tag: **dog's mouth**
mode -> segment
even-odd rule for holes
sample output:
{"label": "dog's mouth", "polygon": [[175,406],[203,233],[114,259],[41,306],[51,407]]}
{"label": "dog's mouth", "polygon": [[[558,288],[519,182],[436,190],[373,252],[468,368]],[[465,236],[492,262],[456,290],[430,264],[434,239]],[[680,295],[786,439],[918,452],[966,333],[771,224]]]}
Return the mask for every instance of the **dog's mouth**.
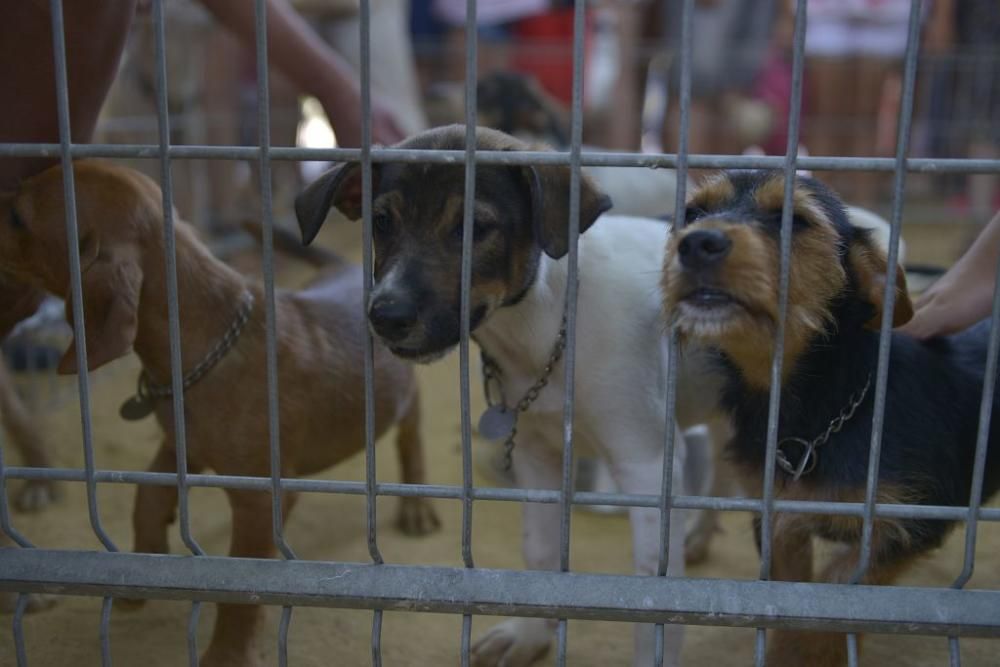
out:
{"label": "dog's mouth", "polygon": [[741,315],[750,312],[746,305],[728,291],[714,286],[699,286],[687,292],[677,301],[674,313],[674,320],[681,330],[693,335],[713,337],[723,334],[727,329],[728,325]]}
{"label": "dog's mouth", "polygon": [[[411,362],[425,364],[439,360],[448,354],[459,344],[460,336],[460,329],[457,324],[446,333],[432,326],[425,328],[431,335],[415,340],[406,339],[396,342],[392,342],[382,339],[382,343],[396,356]],[[470,319],[470,333],[474,332],[482,323],[489,313],[489,309],[485,304],[474,307]]]}
{"label": "dog's mouth", "polygon": [[712,310],[734,306],[739,306],[740,304],[732,295],[724,290],[713,287],[699,287],[686,294],[679,302],[701,310]]}

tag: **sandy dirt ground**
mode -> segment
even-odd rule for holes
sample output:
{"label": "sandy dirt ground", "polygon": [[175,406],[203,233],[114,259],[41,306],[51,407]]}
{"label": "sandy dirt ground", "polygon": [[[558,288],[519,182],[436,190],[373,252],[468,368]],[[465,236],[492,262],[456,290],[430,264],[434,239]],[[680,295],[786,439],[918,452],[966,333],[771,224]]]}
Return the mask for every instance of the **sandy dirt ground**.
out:
{"label": "sandy dirt ground", "polygon": [[[128,424],[117,416],[118,405],[132,392],[139,364],[131,356],[96,372],[92,414],[96,464],[101,469],[142,470],[153,456],[160,434],[153,419]],[[302,559],[367,562],[363,498],[306,494],[299,503],[286,528],[288,540]],[[30,666],[100,665],[98,632],[100,599],[64,596],[53,609],[29,616],[24,624]],[[185,634],[190,604],[153,601],[137,612],[113,611],[110,636],[114,665],[160,667],[186,664]],[[370,665],[371,612],[300,608],[293,613],[289,641],[290,665]],[[460,435],[457,354],[435,365],[418,369],[424,393],[425,436],[430,483],[459,484],[461,479]],[[452,615],[386,613],[382,633],[383,664],[413,666],[457,665],[461,618]],[[421,538],[402,537],[393,527],[396,498],[380,498],[377,537],[386,562],[461,566],[459,501],[434,501],[444,526],[437,534]],[[574,571],[624,573],[630,570],[629,529],[624,517],[597,515],[580,509],[573,514],[571,563]],[[41,548],[100,549],[87,520],[85,485],[65,483],[59,503],[36,515],[15,515],[16,526]],[[520,508],[514,503],[476,502],[473,521],[474,556],[479,567],[520,568]],[[688,571],[694,577],[756,578],[758,565],[747,514],[728,513],[707,562]],[[629,665],[633,636],[627,623],[570,622],[568,664],[584,666]],[[690,627],[684,649],[684,665],[724,667],[752,665],[754,631],[742,629]],[[947,640],[937,637],[882,635],[868,638],[862,665],[911,667],[948,664]],[[221,490],[192,491],[192,533],[209,554],[223,554],[228,546],[229,512]],[[61,408],[38,416],[58,466],[82,467],[79,407],[71,400]],[[121,549],[130,548],[133,487],[101,484],[98,499],[103,526]],[[944,548],[909,572],[903,582],[910,586],[948,586],[961,569],[962,531],[957,531]],[[1000,583],[1000,525],[982,524],[971,588],[997,588]],[[1000,643],[986,640],[962,640],[962,665],[976,667],[1000,664]],[[270,608],[260,645],[269,664],[276,664],[277,610]],[[394,449],[384,440],[378,450],[378,477],[385,481],[399,480]],[[325,473],[327,479],[363,480],[363,457],[357,457]],[[9,616],[0,617],[0,665],[14,665]],[[198,628],[199,646],[206,647],[215,610],[206,604]],[[476,637],[498,619],[477,616],[472,627]],[[482,406],[477,380],[473,379],[474,415]],[[184,553],[176,528],[172,534],[173,552]],[[297,280],[297,272],[282,271],[285,282]],[[489,480],[477,474],[476,484],[491,485]],[[76,380],[59,380],[68,388]],[[541,664],[552,664],[552,654]]]}

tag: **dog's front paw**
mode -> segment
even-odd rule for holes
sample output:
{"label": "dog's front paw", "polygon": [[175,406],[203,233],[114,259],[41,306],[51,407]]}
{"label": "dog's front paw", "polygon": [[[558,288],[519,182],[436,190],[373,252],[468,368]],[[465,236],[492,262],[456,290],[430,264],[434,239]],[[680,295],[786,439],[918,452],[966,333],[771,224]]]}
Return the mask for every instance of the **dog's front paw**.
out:
{"label": "dog's front paw", "polygon": [[21,512],[32,512],[39,511],[51,504],[58,498],[58,492],[54,482],[47,480],[29,480],[17,494],[13,501],[15,509]]}
{"label": "dog's front paw", "polygon": [[428,499],[417,497],[406,497],[401,499],[400,508],[396,523],[399,530],[403,533],[410,536],[420,536],[428,534],[439,528],[441,524],[432,505]]}
{"label": "dog's front paw", "polygon": [[[54,596],[42,594],[28,594],[25,610],[27,614],[45,610],[55,605],[56,599]],[[9,613],[15,610],[19,595],[16,593],[2,593],[0,596],[0,613]]]}
{"label": "dog's front paw", "polygon": [[494,627],[475,643],[472,649],[472,664],[477,667],[527,667],[543,656],[550,647],[552,632],[549,622],[543,619],[511,619]]}

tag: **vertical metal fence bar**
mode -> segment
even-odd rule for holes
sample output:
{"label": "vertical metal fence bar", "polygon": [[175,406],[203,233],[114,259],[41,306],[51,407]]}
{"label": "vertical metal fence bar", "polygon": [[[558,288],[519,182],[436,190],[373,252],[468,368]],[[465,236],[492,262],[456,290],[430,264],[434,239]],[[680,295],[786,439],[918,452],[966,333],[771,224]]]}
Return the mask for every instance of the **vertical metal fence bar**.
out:
{"label": "vertical metal fence bar", "polygon": [[193,601],[189,616],[187,628],[187,647],[189,667],[198,667],[199,661],[198,657],[197,634],[197,629],[199,621],[202,601]]}
{"label": "vertical metal fence bar", "polygon": [[[65,209],[65,220],[69,266],[75,347],[76,351],[79,394],[89,521],[95,534],[106,550],[114,552],[118,550],[101,523],[97,502],[97,483],[94,475],[95,469],[90,404],[89,380],[86,347],[80,255],[80,242],[77,224],[74,171],[70,149],[72,141],[68,89],[64,20],[61,0],[51,0],[53,43],[53,57],[55,68],[55,82]],[[111,663],[110,650],[110,619],[111,597],[104,597],[99,629],[102,666],[109,667]]]}
{"label": "vertical metal fence bar", "polygon": [[174,420],[174,441],[177,457],[177,478],[180,533],[185,544],[194,555],[205,555],[190,533],[187,479],[186,432],[184,405],[183,368],[180,334],[176,256],[174,226],[171,160],[169,153],[170,131],[166,67],[165,34],[162,0],[153,0],[153,13],[155,36],[156,84],[156,98],[160,157],[164,245],[166,272],[168,319],[170,349],[171,380]]}
{"label": "vertical metal fence bar", "polygon": [[848,667],[857,667],[859,658],[858,643],[857,633],[849,633],[846,637]]}
{"label": "vertical metal fence bar", "polygon": [[[687,182],[691,95],[691,55],[693,47],[693,0],[684,0],[681,13],[681,41],[679,91],[680,109],[677,154],[676,180],[677,184],[671,233],[676,234],[684,224]],[[673,503],[673,461],[675,449],[676,419],[677,355],[678,349],[675,329],[671,329],[669,336],[665,416],[665,438],[660,500],[660,552],[657,570],[657,576],[666,576],[669,563],[669,539],[671,528],[671,511]],[[655,626],[654,665],[662,667],[664,658],[664,627],[662,623]]]}
{"label": "vertical metal fence bar", "polygon": [[[370,0],[360,0],[360,58],[362,125],[361,165],[362,171],[363,272],[364,276],[362,315],[367,320],[366,308],[371,294],[373,279],[372,203],[373,193],[371,148],[372,144],[371,111],[371,13]],[[374,445],[374,363],[372,334],[366,326],[364,338],[365,422],[366,497],[367,539],[368,551],[374,563],[381,565],[384,561],[377,544],[376,499],[377,472]],[[381,667],[381,647],[382,609],[376,609],[373,613],[371,646],[373,667]]]}
{"label": "vertical metal fence bar", "polygon": [[994,284],[994,294],[992,308],[991,325],[980,410],[969,508],[965,531],[965,547],[963,569],[953,584],[954,589],[964,587],[973,574],[978,524],[978,515],[982,500],[983,486],[995,390],[998,360],[998,348],[1000,348],[1000,262],[998,262]]}
{"label": "vertical metal fence bar", "polygon": [[287,667],[288,661],[288,632],[290,625],[293,607],[287,606],[283,606],[279,622],[278,643],[278,659],[279,667]]}
{"label": "vertical metal fence bar", "polygon": [[28,653],[24,645],[24,613],[28,607],[28,593],[20,593],[17,597],[17,601],[14,606],[14,619],[13,623],[14,639],[14,655],[17,662],[17,667],[28,667]]}
{"label": "vertical metal fence bar", "polygon": [[[560,570],[567,573],[570,569],[570,539],[572,503],[574,490],[573,421],[574,416],[577,315],[580,203],[581,158],[583,115],[583,76],[586,0],[577,0],[574,4],[573,27],[573,61],[570,142],[570,182],[568,230],[569,250],[567,260],[568,276],[565,299],[567,339],[564,355],[565,389],[563,412],[563,459],[560,498]],[[568,627],[566,618],[558,620],[556,664],[562,667],[566,661]]]}
{"label": "vertical metal fence bar", "polygon": [[960,646],[958,637],[948,637],[949,649],[949,667],[961,667],[961,657]]}
{"label": "vertical metal fence bar", "polygon": [[65,204],[65,219],[68,250],[74,337],[76,352],[81,419],[89,521],[96,536],[107,551],[118,551],[117,547],[104,530],[99,514],[97,503],[97,485],[94,475],[94,460],[88,367],[87,360],[81,272],[76,208],[74,172],[70,150],[71,136],[64,26],[61,0],[51,0],[56,95],[60,141],[60,154],[63,173],[63,192]]}
{"label": "vertical metal fence bar", "polygon": [[[371,149],[372,143],[371,127],[370,40],[370,0],[360,0],[360,21],[362,132],[361,160],[362,172],[362,200],[364,299],[363,308],[363,321],[367,321],[367,306],[371,293],[373,280],[372,203],[373,194]],[[377,546],[375,497],[376,493],[376,465],[374,447],[374,371],[373,344],[370,330],[366,327],[364,342],[365,422],[366,489],[367,541],[370,556],[375,563],[380,564],[384,561]]]}
{"label": "vertical metal fence bar", "polygon": [[255,0],[256,71],[261,209],[263,219],[262,232],[262,254],[266,328],[266,358],[270,462],[272,489],[272,530],[275,544],[286,559],[296,559],[295,554],[286,541],[283,532],[279,406],[279,395],[277,365],[277,315],[275,301],[272,188],[270,154],[270,113],[267,38],[267,0]]}
{"label": "vertical metal fence bar", "polygon": [[[774,485],[778,424],[781,395],[781,384],[788,302],[793,209],[793,190],[795,182],[801,111],[801,97],[806,24],[806,0],[796,0],[793,44],[793,72],[789,103],[788,133],[784,169],[784,190],[781,222],[780,245],[779,317],[771,368],[769,404],[763,486],[763,509],[760,526],[761,559],[760,578],[766,580],[770,578],[772,551],[772,527],[774,500]],[[765,663],[766,635],[764,629],[758,628],[755,649],[755,664],[761,666]]]}
{"label": "vertical metal fence bar", "polygon": [[372,663],[373,667],[381,667],[382,663],[381,646],[382,623],[383,617],[382,610],[376,610],[373,615],[372,629],[371,634],[371,645]]}
{"label": "vertical metal fence bar", "polygon": [[[473,491],[472,451],[469,342],[471,323],[470,306],[476,169],[475,156],[476,152],[478,40],[476,0],[466,0],[465,46],[465,157],[462,246],[460,284],[460,394],[462,469],[462,528],[461,545],[463,564],[468,568],[474,567],[472,547]],[[470,660],[471,630],[471,615],[463,615],[460,661],[467,666]]]}
{"label": "vertical metal fence bar", "polygon": [[858,565],[851,579],[852,584],[863,580],[871,560],[871,548],[882,439],[894,304],[896,299],[895,268],[897,264],[906,173],[906,158],[909,148],[914,102],[914,96],[918,56],[920,23],[922,0],[912,0],[910,11],[902,97],[900,104],[895,164],[893,200],[890,223],[891,227],[887,264],[889,268],[883,295],[883,314],[881,323],[869,460],[864,509],[861,545]]}
{"label": "vertical metal fence bar", "polygon": [[24,637],[23,620],[27,605],[28,599],[28,594],[20,593],[17,599],[14,612],[12,626],[14,641],[16,661],[17,667],[27,667],[28,663]]}
{"label": "vertical metal fence bar", "polygon": [[[184,407],[183,364],[181,346],[174,224],[171,160],[169,154],[170,130],[166,68],[166,46],[162,0],[154,0],[152,9],[154,22],[155,40],[157,114],[160,155],[164,247],[166,271],[167,299],[174,428],[174,444],[176,455],[179,527],[182,540],[194,556],[205,554],[190,532],[189,499],[187,480],[186,429]],[[200,614],[200,602],[194,601],[190,610],[187,631],[188,661],[192,667],[197,667],[197,620]]]}
{"label": "vertical metal fence bar", "polygon": [[461,667],[469,667],[471,660],[471,623],[472,619],[471,615],[465,614],[462,618],[462,628],[460,646],[460,663]]}
{"label": "vertical metal fence bar", "polygon": [[102,667],[111,667],[112,663],[110,641],[110,619],[112,608],[112,598],[106,596],[102,601],[99,636],[100,636],[101,658]]}

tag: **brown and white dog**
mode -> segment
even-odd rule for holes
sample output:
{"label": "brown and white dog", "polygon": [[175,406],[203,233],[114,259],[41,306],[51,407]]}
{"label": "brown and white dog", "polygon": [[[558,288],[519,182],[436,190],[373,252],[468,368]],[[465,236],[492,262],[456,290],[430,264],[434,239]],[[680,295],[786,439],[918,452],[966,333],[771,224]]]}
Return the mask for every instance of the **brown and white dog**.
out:
{"label": "brown and white dog", "polygon": [[[601,215],[611,204],[586,175],[581,179],[578,318],[577,322],[574,436],[577,454],[605,458],[620,488],[626,493],[659,494],[663,469],[667,354],[659,303],[659,278],[667,229],[663,221]],[[559,336],[569,275],[567,266],[570,169],[564,166],[482,165],[477,166],[471,295],[471,331],[476,342],[494,361],[511,404],[539,380]],[[464,179],[461,164],[380,163],[373,167],[374,288],[368,310],[371,327],[393,352],[408,359],[429,361],[444,355],[460,341],[460,259],[462,246]],[[557,363],[538,399],[519,415],[512,467],[517,484],[525,489],[557,489],[561,481],[565,381],[562,363]],[[517,667],[530,664],[548,649],[557,623],[553,619],[521,618],[500,623],[474,645],[474,665]],[[360,168],[354,163],[334,167],[300,195],[296,207],[305,242],[313,240],[332,206],[353,219],[361,212]],[[659,544],[660,513],[657,508],[630,508],[634,567],[639,574],[656,574],[661,548],[670,549],[669,576],[683,575],[683,512],[674,510],[668,546]],[[529,569],[559,569],[559,506],[527,502],[523,509],[523,555]],[[679,360],[678,421],[683,425],[705,422],[717,392],[696,353]],[[397,146],[409,149],[464,149],[465,127],[449,126],[418,134]],[[528,145],[496,130],[477,129],[479,150],[526,150]],[[634,665],[650,665],[654,657],[653,626],[637,626]],[[677,665],[683,628],[667,625],[667,664]],[[677,432],[677,458],[673,470],[674,492],[681,493],[685,443]]]}
{"label": "brown and white dog", "polygon": [[[212,256],[187,224],[177,221],[176,234],[182,357],[186,373],[218,346],[240,311],[248,315],[241,334],[213,368],[185,391],[188,469],[195,473],[209,468],[223,475],[269,476],[264,297],[262,285],[249,281]],[[137,172],[86,160],[74,166],[89,369],[94,369],[134,349],[151,383],[169,386],[170,370],[161,192],[154,182]],[[357,266],[340,265],[301,291],[280,291],[276,297],[279,404],[282,477],[316,473],[360,451],[364,442],[362,274]],[[70,284],[65,233],[61,169],[54,168],[24,182],[10,202],[9,213],[0,226],[0,265],[5,271],[64,296]],[[375,415],[377,436],[398,424],[397,442],[404,482],[421,483],[425,480],[417,389],[412,369],[377,345],[375,353]],[[259,665],[253,639],[261,614],[259,606],[220,605],[213,636],[202,665]],[[233,516],[231,555],[262,558],[274,555],[269,493],[227,489]],[[177,494],[175,487],[139,486],[134,513],[135,550],[160,554],[168,551],[167,527],[173,520]],[[149,470],[174,473],[177,465],[171,399],[155,401],[155,414],[166,434]],[[405,498],[397,522],[404,533],[424,534],[438,525],[437,517],[425,499]],[[76,370],[75,342],[59,364],[63,373]],[[295,503],[294,493],[282,499],[286,516]]]}

